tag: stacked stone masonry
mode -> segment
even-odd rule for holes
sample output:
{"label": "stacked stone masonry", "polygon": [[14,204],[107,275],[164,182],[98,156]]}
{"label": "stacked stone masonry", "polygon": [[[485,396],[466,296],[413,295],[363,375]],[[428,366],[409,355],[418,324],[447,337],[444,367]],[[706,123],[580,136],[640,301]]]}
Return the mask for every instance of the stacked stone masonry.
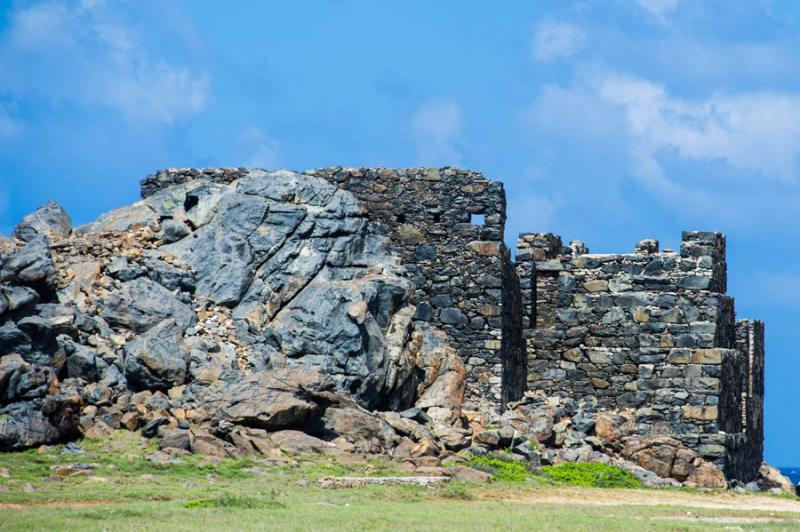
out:
{"label": "stacked stone masonry", "polygon": [[[479,173],[450,168],[422,168],[400,169],[338,167],[307,171],[356,195],[375,232],[388,238],[415,287],[416,320],[430,321],[448,333],[467,369],[465,408],[479,411],[490,418],[500,416],[506,405],[526,396],[546,401],[573,399],[589,410],[624,412],[634,415],[637,435],[668,434],[724,469],[727,477],[747,481],[756,477],[763,455],[763,322],[746,320],[736,322],[732,297],[727,296],[727,271],[724,235],[708,232],[684,232],[680,252],[660,251],[657,240],[643,240],[630,254],[591,254],[580,240],[565,246],[559,237],[545,232],[519,235],[515,262],[503,242],[506,201],[502,183],[491,181]],[[143,198],[165,187],[202,176],[226,184],[247,173],[247,169],[172,169],[159,172],[141,182]]]}

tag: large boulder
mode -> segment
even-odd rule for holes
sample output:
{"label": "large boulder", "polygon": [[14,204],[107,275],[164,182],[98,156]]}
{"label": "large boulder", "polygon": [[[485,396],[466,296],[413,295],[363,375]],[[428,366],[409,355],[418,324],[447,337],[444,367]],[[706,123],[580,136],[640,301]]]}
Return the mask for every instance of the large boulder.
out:
{"label": "large boulder", "polygon": [[72,228],[72,223],[70,217],[63,208],[57,203],[53,201],[49,201],[30,214],[24,217],[17,226],[13,230],[12,236],[22,241],[29,242],[41,236],[45,237],[51,242],[55,242],[69,236]]}
{"label": "large boulder", "polygon": [[196,318],[195,314],[189,307],[177,299],[174,294],[159,284],[148,278],[141,277],[131,281],[123,283],[121,290],[112,292],[101,304],[101,316],[110,324],[139,333],[144,332],[167,319],[173,320],[177,330],[184,330],[195,322]]}
{"label": "large boulder", "polygon": [[183,326],[174,319],[166,319],[125,345],[125,370],[128,381],[137,389],[164,390],[182,384],[186,378],[188,367],[188,351],[182,339]]}
{"label": "large boulder", "polygon": [[208,419],[274,431],[289,428],[302,428],[321,414],[320,406],[312,398],[314,392],[329,390],[332,384],[315,368],[302,366],[290,368],[279,368],[269,372],[245,375],[233,373],[229,375],[231,380],[219,380],[208,386],[192,385],[188,391],[191,401],[196,402],[198,408],[206,413]]}
{"label": "large boulder", "polygon": [[325,411],[325,415],[322,419],[322,425],[328,437],[338,436],[343,438],[354,446],[357,451],[367,453],[382,453],[392,448],[397,436],[392,427],[379,416],[353,405],[352,406],[330,407]]}
{"label": "large boulder", "polygon": [[78,420],[81,402],[79,396],[51,395],[46,397],[29,401],[13,403],[0,408],[0,451],[17,450],[38,445],[68,440],[78,435]]}
{"label": "large boulder", "polygon": [[[49,288],[55,284],[56,269],[52,257],[48,240],[43,236],[36,236],[5,260],[5,264],[0,264],[0,270],[7,270],[6,276],[11,277],[12,282],[29,286]],[[0,271],[0,280],[4,277]]]}
{"label": "large boulder", "polygon": [[780,472],[780,470],[765,463],[763,463],[759,469],[758,485],[765,491],[779,491],[784,493],[795,494],[795,487],[791,480]]}

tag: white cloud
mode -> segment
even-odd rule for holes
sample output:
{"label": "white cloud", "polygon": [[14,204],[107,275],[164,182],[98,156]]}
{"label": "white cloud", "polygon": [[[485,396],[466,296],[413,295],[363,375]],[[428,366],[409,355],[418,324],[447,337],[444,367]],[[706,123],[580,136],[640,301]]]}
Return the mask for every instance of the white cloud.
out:
{"label": "white cloud", "polygon": [[524,113],[531,124],[548,132],[621,152],[628,160],[631,175],[656,191],[677,191],[676,184],[665,175],[662,162],[667,157],[679,161],[701,163],[722,163],[742,174],[788,183],[800,183],[800,93],[745,92],[736,94],[715,94],[699,99],[684,98],[671,94],[664,86],[642,79],[603,70],[568,87],[544,86],[534,102]]}
{"label": "white cloud", "polygon": [[280,162],[279,149],[279,145],[278,141],[256,128],[251,127],[246,129],[240,133],[238,139],[240,147],[240,159],[242,165],[248,167],[257,167],[267,169],[272,169],[277,168]]}
{"label": "white cloud", "polygon": [[135,22],[125,22],[118,9],[111,9],[101,0],[83,0],[79,3],[54,1],[19,9],[11,13],[8,30],[0,45],[0,69],[8,73],[0,75],[0,82],[14,93],[39,93],[57,103],[65,101],[87,107],[101,106],[114,109],[131,122],[172,124],[201,112],[208,101],[209,84],[207,77],[148,53],[145,36],[138,32]]}
{"label": "white cloud", "polygon": [[670,95],[664,87],[639,78],[611,75],[600,83],[598,95],[601,100],[623,110],[632,143],[632,154],[638,167],[638,174],[661,186],[667,184],[657,156],[670,152],[687,161],[722,161],[734,168],[758,173],[763,176],[789,182],[798,182],[798,157],[800,153],[800,94],[752,92],[735,95],[715,95],[699,100],[689,100]]}
{"label": "white cloud", "polygon": [[461,157],[457,147],[458,141],[463,125],[462,113],[457,103],[448,99],[433,99],[422,104],[415,113],[411,121],[411,129],[416,146],[418,163],[424,165],[456,165],[460,163]]}
{"label": "white cloud", "polygon": [[584,40],[584,34],[576,27],[572,25],[550,20],[546,20],[537,25],[535,32],[533,46],[533,52],[536,59],[540,61],[548,61],[559,58],[565,58],[574,54],[580,47]]}
{"label": "white cloud", "polygon": [[678,6],[679,0],[637,0],[639,6],[660,22],[666,22],[666,16]]}

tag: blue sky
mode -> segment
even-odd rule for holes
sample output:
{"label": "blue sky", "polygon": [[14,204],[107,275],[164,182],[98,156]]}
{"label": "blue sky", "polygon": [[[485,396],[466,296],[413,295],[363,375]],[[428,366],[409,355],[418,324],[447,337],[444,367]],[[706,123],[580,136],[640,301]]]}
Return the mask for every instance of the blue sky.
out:
{"label": "blue sky", "polygon": [[789,0],[716,1],[688,0],[523,1],[498,4],[474,1],[239,1],[235,2],[136,0],[0,1],[0,233],[9,233],[19,218],[52,197],[64,205],[78,224],[137,198],[138,180],[160,167],[242,165],[299,169],[333,165],[455,165],[475,169],[506,183],[510,210],[506,238],[511,245],[519,231],[552,231],[569,239],[583,239],[593,252],[629,252],[641,238],[658,238],[664,247],[678,248],[681,229],[721,230],[728,235],[730,289],[740,317],[758,317],[767,321],[766,459],[777,465],[800,465],[800,402],[795,392],[800,360],[796,353],[800,292],[800,243],[797,236],[800,201],[800,4]]}

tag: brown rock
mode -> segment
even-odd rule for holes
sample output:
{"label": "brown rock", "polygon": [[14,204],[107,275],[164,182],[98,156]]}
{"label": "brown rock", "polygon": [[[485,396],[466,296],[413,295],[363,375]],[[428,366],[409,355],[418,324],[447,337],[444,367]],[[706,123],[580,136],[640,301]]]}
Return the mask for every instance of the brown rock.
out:
{"label": "brown rock", "polygon": [[222,458],[228,456],[235,456],[236,452],[232,445],[216,437],[205,431],[199,430],[192,430],[193,437],[191,443],[191,451],[196,454],[212,457]]}
{"label": "brown rock", "polygon": [[433,477],[444,476],[446,472],[444,468],[437,466],[422,466],[415,469],[415,475],[420,476],[429,476]]}
{"label": "brown rock", "polygon": [[553,429],[556,412],[552,406],[547,405],[538,408],[530,412],[530,427],[531,435],[538,443],[545,443],[551,439],[553,435]]}
{"label": "brown rock", "polygon": [[141,417],[140,412],[134,411],[132,412],[128,412],[124,414],[121,419],[121,426],[130,431],[135,431],[140,425],[141,421]]}
{"label": "brown rock", "polygon": [[599,438],[605,442],[613,443],[619,441],[626,436],[633,434],[634,424],[633,419],[622,415],[609,412],[598,412],[595,418],[594,430],[595,434]]}
{"label": "brown rock", "polygon": [[604,280],[592,280],[584,283],[583,282],[583,286],[587,292],[594,293],[592,292],[608,291],[608,282]]}
{"label": "brown rock", "polygon": [[690,477],[686,480],[685,485],[693,487],[712,488],[722,488],[726,487],[725,477],[723,471],[716,465],[710,462],[704,462],[698,467],[697,467]]}
{"label": "brown rock", "polygon": [[55,465],[50,467],[52,474],[57,477],[93,476],[95,473],[90,464],[71,464],[67,465]]}
{"label": "brown rock", "polygon": [[271,441],[282,451],[293,454],[322,454],[332,452],[336,449],[336,445],[296,430],[284,430],[270,434]]}
{"label": "brown rock", "polygon": [[698,349],[694,351],[693,358],[694,363],[699,364],[721,364],[722,360],[722,349]]}
{"label": "brown rock", "polygon": [[435,456],[439,454],[440,450],[433,440],[428,438],[423,438],[420,442],[415,445],[411,450],[411,456],[415,457],[422,456]]}
{"label": "brown rock", "polygon": [[473,482],[488,483],[492,478],[489,473],[468,467],[455,467],[450,469],[455,471],[450,478],[466,482]]}
{"label": "brown rock", "polygon": [[578,363],[582,362],[583,358],[583,352],[580,348],[572,348],[564,351],[563,356],[564,359],[571,362]]}
{"label": "brown rock", "polygon": [[715,421],[718,417],[718,406],[714,405],[701,406],[689,405],[682,406],[682,414],[684,418],[701,421]]}
{"label": "brown rock", "polygon": [[441,425],[437,425],[434,429],[435,435],[446,448],[454,451],[458,451],[469,446],[471,433],[469,430],[456,427]]}
{"label": "brown rock", "polygon": [[473,435],[473,441],[477,444],[485,445],[491,448],[498,446],[500,442],[500,436],[497,430],[486,430]]}
{"label": "brown rock", "polygon": [[103,421],[97,420],[93,426],[84,433],[84,437],[98,439],[102,439],[110,437],[112,429],[106,425]]}
{"label": "brown rock", "polygon": [[646,309],[642,307],[636,307],[633,312],[633,318],[635,322],[644,323],[649,322],[650,316]]}
{"label": "brown rock", "polygon": [[378,416],[357,407],[330,407],[325,410],[325,415],[322,420],[325,429],[342,437],[354,445],[357,452],[380,453],[393,447],[393,443],[397,436],[392,428]]}
{"label": "brown rock", "polygon": [[795,487],[790,479],[781,474],[779,470],[765,463],[759,467],[759,480],[758,482],[762,489],[769,490],[777,488],[782,492],[793,494],[795,493]]}
{"label": "brown rock", "polygon": [[397,230],[398,237],[402,243],[409,245],[415,245],[424,244],[426,240],[423,234],[415,227],[409,224],[401,224]]}
{"label": "brown rock", "polygon": [[698,457],[696,453],[688,449],[679,449],[676,453],[670,476],[680,481],[684,481],[694,473],[696,468],[694,464],[695,461]]}
{"label": "brown rock", "polygon": [[408,461],[404,461],[399,464],[396,467],[397,470],[405,473],[412,474],[416,471],[416,466],[412,462]]}
{"label": "brown rock", "polygon": [[482,256],[497,256],[500,251],[500,243],[493,241],[472,241],[466,246],[469,251]]}

